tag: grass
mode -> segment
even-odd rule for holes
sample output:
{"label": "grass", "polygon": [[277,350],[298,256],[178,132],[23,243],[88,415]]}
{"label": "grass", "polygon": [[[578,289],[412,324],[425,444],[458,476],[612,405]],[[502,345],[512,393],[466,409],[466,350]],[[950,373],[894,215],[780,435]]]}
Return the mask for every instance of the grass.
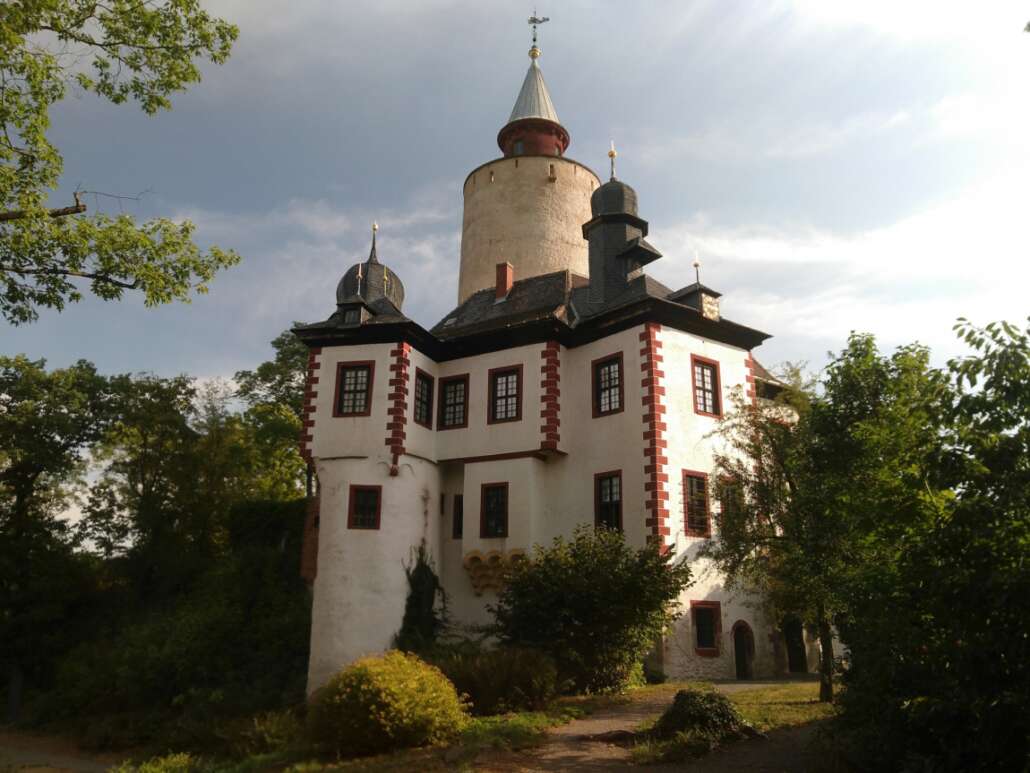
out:
{"label": "grass", "polygon": [[[728,696],[744,720],[757,730],[764,733],[807,724],[828,718],[833,713],[832,705],[818,701],[818,683],[798,682],[773,685],[735,693]],[[639,729],[644,738],[632,749],[632,759],[639,764],[673,763],[686,761],[704,755],[720,744],[720,739],[692,733],[680,733],[669,739],[657,739],[646,735],[656,722],[656,718],[643,724]],[[696,683],[671,685],[670,694],[679,689],[700,687]],[[711,685],[700,685],[701,689],[711,689]]]}

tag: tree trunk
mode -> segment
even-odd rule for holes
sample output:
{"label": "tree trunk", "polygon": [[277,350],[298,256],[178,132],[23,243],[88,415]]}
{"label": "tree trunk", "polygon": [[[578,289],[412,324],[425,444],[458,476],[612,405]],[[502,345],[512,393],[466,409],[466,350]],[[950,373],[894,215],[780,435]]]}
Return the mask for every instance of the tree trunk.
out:
{"label": "tree trunk", "polygon": [[833,702],[833,688],[832,677],[834,664],[833,643],[833,637],[830,622],[821,611],[818,624],[818,631],[821,651],[820,660],[820,702]]}
{"label": "tree trunk", "polygon": [[12,662],[10,666],[8,690],[7,722],[13,724],[17,722],[20,716],[20,712],[24,680],[24,675],[20,665],[16,662]]}

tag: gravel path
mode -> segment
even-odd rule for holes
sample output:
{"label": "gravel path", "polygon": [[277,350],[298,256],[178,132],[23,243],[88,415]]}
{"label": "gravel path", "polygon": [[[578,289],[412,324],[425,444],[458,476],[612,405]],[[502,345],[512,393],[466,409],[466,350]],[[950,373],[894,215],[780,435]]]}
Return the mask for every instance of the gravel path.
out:
{"label": "gravel path", "polygon": [[[643,722],[660,714],[669,704],[678,687],[670,686],[668,690],[654,689],[627,704],[616,706],[551,730],[549,739],[543,746],[524,752],[482,757],[476,761],[475,770],[491,773],[505,773],[545,771],[607,771],[624,769],[631,764],[629,750],[625,745],[599,740],[595,736],[609,733],[632,732]],[[671,765],[644,766],[640,771],[691,771],[697,773],[729,773],[733,771],[750,771],[754,773],[802,773],[819,770],[819,756],[810,747],[818,725],[784,729],[770,733],[768,739],[743,740],[723,747],[699,760]],[[717,683],[716,689],[727,694],[779,683],[771,681]]]}

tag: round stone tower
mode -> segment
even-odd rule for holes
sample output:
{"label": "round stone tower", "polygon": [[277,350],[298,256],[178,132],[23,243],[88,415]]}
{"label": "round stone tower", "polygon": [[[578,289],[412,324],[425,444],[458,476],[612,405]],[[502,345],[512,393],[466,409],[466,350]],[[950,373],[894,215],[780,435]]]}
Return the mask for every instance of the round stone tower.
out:
{"label": "round stone tower", "polygon": [[476,291],[495,286],[497,263],[510,262],[517,280],[567,269],[583,276],[588,276],[588,245],[582,234],[582,225],[591,219],[590,195],[601,183],[594,171],[564,155],[571,139],[566,129],[560,124],[537,61],[541,52],[534,43],[529,53],[531,64],[507,124],[500,130],[497,140],[503,156],[471,171],[463,187],[464,207],[458,300],[460,304]]}

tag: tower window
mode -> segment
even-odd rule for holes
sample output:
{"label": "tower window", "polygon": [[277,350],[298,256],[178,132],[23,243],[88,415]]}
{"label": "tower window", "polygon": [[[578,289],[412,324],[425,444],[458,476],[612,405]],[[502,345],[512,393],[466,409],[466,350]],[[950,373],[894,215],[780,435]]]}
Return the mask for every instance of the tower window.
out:
{"label": "tower window", "polygon": [[334,416],[340,417],[347,416],[370,416],[371,402],[371,394],[374,370],[374,362],[368,360],[362,362],[344,362],[338,364],[335,398],[334,403]]}
{"label": "tower window", "polygon": [[710,520],[707,475],[699,472],[683,471],[684,518],[686,535],[691,536],[710,537]]}
{"label": "tower window", "polygon": [[602,527],[622,531],[622,514],[621,471],[613,471],[595,475],[595,523],[597,527]]}
{"label": "tower window", "polygon": [[351,485],[349,491],[348,516],[348,528],[376,530],[380,529],[381,513],[381,486],[365,485]]}
{"label": "tower window", "polygon": [[517,140],[519,141],[514,142],[513,149],[513,155],[522,155],[524,152],[524,144],[522,140]]}
{"label": "tower window", "polygon": [[463,495],[457,494],[453,497],[452,536],[453,539],[463,539]]}
{"label": "tower window", "polygon": [[695,650],[696,654],[709,657],[717,656],[719,652],[719,641],[721,633],[721,607],[720,602],[710,601],[691,601],[691,621],[693,630]]}
{"label": "tower window", "polygon": [[343,324],[356,324],[360,322],[361,313],[359,308],[349,308],[344,311]]}
{"label": "tower window", "polygon": [[416,369],[414,396],[414,422],[432,430],[432,412],[434,379],[420,369]]}
{"label": "tower window", "polygon": [[623,410],[623,355],[619,353],[614,355],[594,361],[592,365],[593,402],[593,416],[597,417],[619,412]]}
{"label": "tower window", "polygon": [[438,423],[438,429],[453,429],[467,426],[467,402],[469,378],[468,374],[464,374],[440,379],[440,393]]}
{"label": "tower window", "polygon": [[522,365],[513,367],[498,369],[491,369],[488,374],[489,388],[489,406],[488,423],[497,423],[521,420]]}
{"label": "tower window", "polygon": [[508,483],[499,483],[483,484],[481,491],[481,538],[506,538],[508,534]]}
{"label": "tower window", "polygon": [[717,417],[721,416],[720,388],[718,362],[692,355],[691,359],[692,369],[694,400],[694,409],[697,414]]}

